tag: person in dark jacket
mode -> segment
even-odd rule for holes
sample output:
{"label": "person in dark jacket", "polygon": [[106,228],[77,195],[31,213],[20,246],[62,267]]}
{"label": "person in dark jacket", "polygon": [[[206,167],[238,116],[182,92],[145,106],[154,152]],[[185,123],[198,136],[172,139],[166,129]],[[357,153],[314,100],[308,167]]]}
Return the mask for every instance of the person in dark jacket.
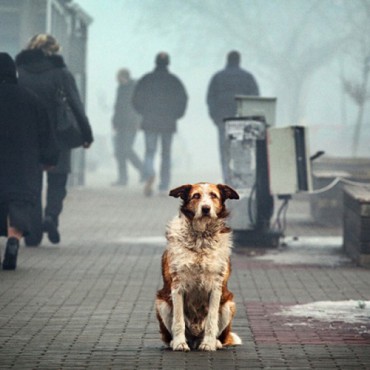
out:
{"label": "person in dark jacket", "polygon": [[115,154],[118,165],[118,181],[112,185],[125,186],[128,181],[127,163],[129,160],[138,171],[141,179],[143,174],[143,164],[142,162],[134,150],[133,146],[139,125],[139,121],[140,117],[134,109],[132,105],[132,97],[136,82],[130,78],[130,73],[128,69],[123,68],[118,71],[117,77],[118,85],[112,122],[114,133],[114,144]]}
{"label": "person in dark jacket", "polygon": [[0,52],[0,58],[0,236],[8,236],[3,264],[3,269],[12,270],[16,268],[17,258],[20,239],[30,231],[32,210],[35,206],[39,195],[39,176],[41,165],[46,169],[57,164],[58,152],[56,142],[52,132],[46,109],[40,100],[30,91],[18,85],[17,81],[15,64],[9,54]]}
{"label": "person in dark jacket", "polygon": [[240,68],[240,53],[236,51],[230,51],[227,56],[227,65],[223,70],[216,73],[211,79],[207,93],[207,103],[210,117],[218,128],[219,138],[219,146],[223,179],[224,183],[229,183],[228,172],[228,167],[229,157],[225,143],[225,132],[224,119],[236,116],[237,105],[235,99],[235,95],[244,95],[259,96],[259,89],[255,79],[252,74]]}
{"label": "person in dark jacket", "polygon": [[168,191],[170,181],[171,165],[171,147],[173,135],[176,131],[177,120],[181,118],[185,112],[187,104],[187,95],[184,87],[180,79],[168,71],[169,59],[169,54],[162,52],[157,55],[155,60],[156,66],[154,71],[143,76],[138,82],[134,92],[133,100],[133,104],[138,113],[142,115],[142,126],[145,136],[145,142],[144,179],[146,182],[144,190],[144,194],[148,196],[152,195],[152,186],[155,178],[154,161],[158,140],[161,139],[162,152],[159,189],[160,193]]}
{"label": "person in dark jacket", "polygon": [[[30,41],[26,48],[17,55],[16,60],[19,76],[19,84],[26,87],[35,92],[47,107],[49,117],[55,130],[56,121],[57,91],[63,88],[80,127],[84,140],[83,148],[88,148],[93,141],[92,131],[77,89],[75,79],[67,68],[62,56],[58,54],[60,47],[57,41],[53,36],[45,34],[37,34]],[[58,229],[59,219],[63,206],[63,201],[67,193],[66,188],[67,181],[71,166],[71,149],[66,149],[58,139],[60,146],[60,156],[56,168],[47,173],[47,189],[46,204],[42,229],[40,229],[41,205],[42,177],[40,173],[39,211],[35,218],[35,227],[26,241],[26,245],[38,245],[42,238],[42,231],[47,232],[49,240],[53,243],[60,243],[60,235]]]}

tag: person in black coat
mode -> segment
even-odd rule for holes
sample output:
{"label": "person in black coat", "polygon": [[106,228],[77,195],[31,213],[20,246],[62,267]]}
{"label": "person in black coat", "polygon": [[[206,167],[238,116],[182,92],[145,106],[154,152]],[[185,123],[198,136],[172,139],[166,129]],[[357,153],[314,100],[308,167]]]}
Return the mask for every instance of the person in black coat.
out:
{"label": "person in black coat", "polygon": [[58,158],[58,150],[46,109],[40,100],[30,91],[18,85],[17,80],[15,63],[7,53],[0,53],[0,236],[8,236],[3,264],[3,269],[15,269],[16,265],[20,238],[30,232],[32,210],[35,206],[39,196],[39,175],[42,164],[45,169],[56,165]]}
{"label": "person in black coat", "polygon": [[[60,46],[53,36],[45,34],[38,34],[32,38],[26,48],[17,55],[16,60],[19,76],[19,84],[28,88],[37,94],[47,107],[49,116],[55,131],[57,102],[56,97],[58,90],[63,89],[66,95],[80,127],[84,140],[83,148],[88,148],[93,141],[92,131],[77,89],[75,79],[67,68],[62,56],[58,54]],[[60,149],[60,157],[56,168],[49,172],[46,179],[48,183],[43,225],[41,230],[40,216],[42,218],[41,203],[42,177],[40,173],[39,213],[35,217],[35,227],[26,243],[28,245],[38,245],[42,238],[42,230],[48,233],[49,240],[53,243],[59,243],[60,237],[58,229],[59,219],[63,206],[63,201],[67,193],[66,188],[68,176],[71,169],[71,150],[64,147],[58,138]]]}
{"label": "person in black coat", "polygon": [[225,143],[225,133],[224,118],[236,117],[237,105],[235,98],[236,95],[242,95],[259,96],[259,89],[256,81],[252,74],[240,68],[240,53],[236,51],[231,51],[227,56],[227,65],[223,70],[216,73],[211,79],[208,87],[207,96],[207,103],[210,117],[218,128],[219,138],[219,146],[223,179],[225,183],[229,183],[228,172],[228,167],[229,157]]}
{"label": "person in black coat", "polygon": [[168,191],[170,180],[171,151],[172,137],[176,130],[177,120],[181,118],[185,112],[187,104],[187,95],[184,87],[180,79],[168,71],[169,57],[167,53],[162,52],[157,55],[155,60],[156,66],[154,71],[143,76],[138,82],[133,95],[133,105],[137,112],[142,115],[142,126],[145,136],[145,143],[144,178],[146,182],[144,192],[148,196],[152,194],[152,185],[155,179],[154,162],[158,139],[161,139],[162,149],[161,167],[159,189],[160,193]]}
{"label": "person in black coat", "polygon": [[128,181],[127,163],[129,160],[138,171],[141,179],[143,171],[143,164],[142,162],[134,150],[133,146],[139,125],[140,117],[134,109],[132,105],[132,97],[136,83],[135,81],[130,78],[130,73],[128,69],[123,68],[118,71],[117,77],[118,85],[112,123],[114,134],[114,144],[115,154],[118,164],[118,181],[112,185],[125,186]]}

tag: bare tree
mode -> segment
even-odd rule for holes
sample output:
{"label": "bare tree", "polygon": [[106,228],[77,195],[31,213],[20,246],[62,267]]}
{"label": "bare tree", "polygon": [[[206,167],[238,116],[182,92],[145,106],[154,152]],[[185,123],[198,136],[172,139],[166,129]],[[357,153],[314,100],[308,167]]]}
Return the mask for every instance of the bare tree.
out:
{"label": "bare tree", "polygon": [[174,34],[185,41],[180,45],[184,53],[199,55],[200,47],[203,55],[207,54],[207,48],[210,44],[214,49],[215,41],[223,45],[231,45],[238,48],[261,65],[261,70],[275,83],[277,94],[282,105],[288,108],[285,117],[286,123],[298,124],[304,113],[307,83],[318,69],[330,61],[339,51],[346,37],[346,32],[340,24],[341,19],[332,11],[334,0],[315,0],[303,1],[281,0],[200,0],[141,0],[143,12],[141,24],[147,29],[157,30],[162,37],[170,37]]}
{"label": "bare tree", "polygon": [[353,65],[355,70],[349,73],[352,77],[343,77],[342,80],[344,91],[350,96],[357,108],[357,115],[354,126],[351,149],[352,156],[357,157],[359,149],[361,134],[364,118],[364,113],[366,102],[370,99],[369,90],[370,56],[370,0],[356,0],[350,3],[344,2],[344,4],[347,8],[347,19],[352,28],[350,40],[345,46],[345,55],[349,61],[348,65],[350,69]]}

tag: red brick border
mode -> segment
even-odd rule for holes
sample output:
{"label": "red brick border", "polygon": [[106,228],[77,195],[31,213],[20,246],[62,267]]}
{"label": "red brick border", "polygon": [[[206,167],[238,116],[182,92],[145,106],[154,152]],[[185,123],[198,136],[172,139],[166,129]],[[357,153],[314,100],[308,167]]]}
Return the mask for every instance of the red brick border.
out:
{"label": "red brick border", "polygon": [[370,345],[370,324],[356,323],[347,323],[338,321],[330,322],[323,322],[309,318],[296,317],[281,315],[276,315],[281,309],[291,305],[284,305],[277,303],[271,303],[251,302],[246,304],[246,308],[252,332],[256,343],[273,344],[311,344],[315,345],[324,344],[333,345],[338,344],[353,344]]}

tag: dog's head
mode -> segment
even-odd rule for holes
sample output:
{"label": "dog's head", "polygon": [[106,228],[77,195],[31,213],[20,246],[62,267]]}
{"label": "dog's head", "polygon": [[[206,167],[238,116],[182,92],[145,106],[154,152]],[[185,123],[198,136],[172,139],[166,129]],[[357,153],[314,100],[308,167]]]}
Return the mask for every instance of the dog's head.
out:
{"label": "dog's head", "polygon": [[181,208],[183,214],[190,219],[195,219],[208,218],[212,219],[225,218],[227,215],[225,204],[226,199],[239,199],[238,193],[233,189],[227,185],[221,184],[201,183],[183,185],[170,191],[169,195],[177,198],[180,197],[183,201]]}

